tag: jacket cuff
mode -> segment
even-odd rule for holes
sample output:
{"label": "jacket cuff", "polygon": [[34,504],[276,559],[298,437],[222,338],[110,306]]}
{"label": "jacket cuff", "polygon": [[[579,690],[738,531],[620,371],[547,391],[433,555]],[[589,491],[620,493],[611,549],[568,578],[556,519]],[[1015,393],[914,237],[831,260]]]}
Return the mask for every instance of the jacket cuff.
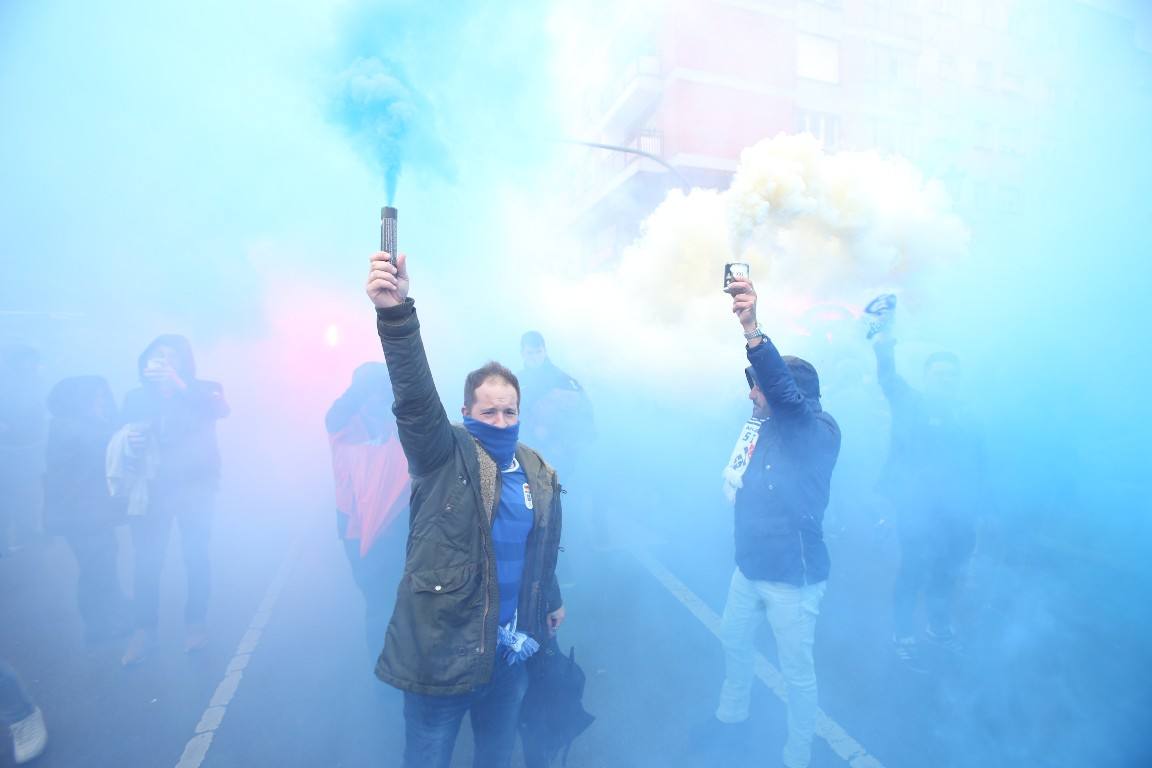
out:
{"label": "jacket cuff", "polygon": [[760,344],[746,349],[746,356],[751,364],[756,357],[765,356],[772,358],[773,356],[772,352],[775,352],[775,356],[779,356],[779,352],[770,338],[764,335]]}
{"label": "jacket cuff", "polygon": [[393,336],[404,335],[405,331],[410,331],[412,326],[419,329],[419,324],[415,314],[414,302],[412,298],[408,297],[400,304],[392,307],[376,308],[378,333],[382,336]]}

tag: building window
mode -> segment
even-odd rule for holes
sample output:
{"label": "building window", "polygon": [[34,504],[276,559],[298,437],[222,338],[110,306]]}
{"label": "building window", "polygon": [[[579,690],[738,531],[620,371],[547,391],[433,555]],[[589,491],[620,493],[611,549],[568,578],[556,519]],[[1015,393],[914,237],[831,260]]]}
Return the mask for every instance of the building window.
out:
{"label": "building window", "polygon": [[839,149],[840,127],[838,116],[827,113],[803,110],[797,112],[797,132],[810,134],[819,140],[824,148],[829,151],[835,151]]}
{"label": "building window", "polygon": [[873,148],[883,152],[898,154],[907,157],[914,157],[917,147],[916,126],[898,121],[880,119],[872,122]]}
{"label": "building window", "polygon": [[940,78],[947,82],[958,82],[960,75],[960,65],[956,57],[949,55],[945,55],[940,58],[939,70]]}
{"label": "building window", "polygon": [[875,44],[869,47],[872,59],[868,69],[869,73],[876,82],[887,84],[906,84],[911,78],[915,65],[915,60],[909,53],[880,44]]}
{"label": "building window", "polygon": [[833,84],[839,84],[839,44],[833,39],[800,33],[797,37],[796,45],[797,57],[797,75],[802,78]]}
{"label": "building window", "polygon": [[1019,202],[1021,198],[1021,190],[1014,185],[1006,184],[1001,184],[996,186],[996,196],[999,208],[1002,212],[1011,213],[1015,212],[1019,210]]}

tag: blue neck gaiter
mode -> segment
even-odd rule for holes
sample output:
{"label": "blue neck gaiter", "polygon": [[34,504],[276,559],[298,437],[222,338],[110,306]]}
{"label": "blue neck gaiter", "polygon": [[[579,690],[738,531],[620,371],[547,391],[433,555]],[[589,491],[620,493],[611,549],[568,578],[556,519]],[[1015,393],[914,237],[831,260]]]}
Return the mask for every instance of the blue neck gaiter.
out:
{"label": "blue neck gaiter", "polygon": [[495,461],[498,468],[502,471],[510,467],[513,461],[519,433],[519,424],[503,428],[490,425],[465,416],[463,420],[464,426],[471,435],[479,441],[481,445]]}

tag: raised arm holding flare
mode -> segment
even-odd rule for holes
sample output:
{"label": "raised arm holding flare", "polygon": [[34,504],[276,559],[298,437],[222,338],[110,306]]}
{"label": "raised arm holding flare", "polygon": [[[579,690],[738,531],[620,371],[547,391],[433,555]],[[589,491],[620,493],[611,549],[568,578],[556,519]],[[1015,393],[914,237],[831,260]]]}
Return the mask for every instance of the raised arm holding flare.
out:
{"label": "raised arm holding flare", "polygon": [[448,768],[462,716],[471,711],[478,766],[507,767],[514,744],[520,706],[528,681],[524,663],[562,623],[565,613],[555,573],[561,530],[560,486],[555,472],[536,452],[518,442],[520,390],[514,373],[494,361],[468,374],[464,386],[463,425],[451,424],[435,387],[422,342],[404,254],[392,265],[386,252],[372,255],[366,292],[376,308],[378,330],[393,389],[398,434],[412,473],[412,498],[405,570],[376,670],[376,677],[404,691],[406,732],[404,767],[409,768]]}

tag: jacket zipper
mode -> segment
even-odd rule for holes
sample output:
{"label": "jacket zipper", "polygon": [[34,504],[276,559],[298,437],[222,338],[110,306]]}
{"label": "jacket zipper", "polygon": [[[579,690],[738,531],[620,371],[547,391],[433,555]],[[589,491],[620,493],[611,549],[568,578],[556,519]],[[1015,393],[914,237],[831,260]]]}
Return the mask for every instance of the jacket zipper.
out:
{"label": "jacket zipper", "polygon": [[485,654],[487,631],[487,621],[490,608],[490,579],[489,572],[490,558],[487,537],[488,533],[481,528],[481,535],[485,558],[484,583],[484,607],[482,615],[482,623],[481,644],[479,650],[480,655]]}
{"label": "jacket zipper", "polygon": [[[540,536],[537,549],[535,583],[536,597],[538,608],[538,629],[543,639],[548,633],[545,606],[543,600],[542,590],[544,553],[549,541],[544,536]],[[559,484],[553,481],[552,486],[552,496],[548,510],[548,523],[549,531],[555,523],[555,508],[559,501]],[[553,535],[549,533],[549,538]]]}
{"label": "jacket zipper", "polygon": [[803,533],[802,529],[798,529],[798,533],[800,546],[800,554],[802,570],[802,584],[807,584],[807,570],[805,550],[803,539]]}
{"label": "jacket zipper", "polygon": [[486,531],[481,525],[481,539],[485,557],[484,578],[484,609],[482,615],[482,623],[481,644],[479,650],[480,655],[484,655],[486,650],[487,622],[490,611],[490,596],[491,576],[490,572],[493,558],[490,552],[488,544],[491,533],[492,518],[499,504],[499,495],[501,488],[500,475],[497,475],[496,490],[492,510],[485,510],[488,527]]}
{"label": "jacket zipper", "polygon": [[[534,522],[534,527],[530,537],[534,537],[533,541],[535,545],[535,557],[526,561],[531,569],[529,583],[531,587],[529,608],[534,610],[530,611],[529,617],[534,613],[538,622],[532,629],[539,633],[543,628],[543,601],[541,595],[542,565],[542,555],[545,544],[544,538],[541,534],[540,527]],[[540,520],[545,519],[545,512],[542,506],[540,512]],[[537,487],[539,487],[539,473],[535,478]]]}

